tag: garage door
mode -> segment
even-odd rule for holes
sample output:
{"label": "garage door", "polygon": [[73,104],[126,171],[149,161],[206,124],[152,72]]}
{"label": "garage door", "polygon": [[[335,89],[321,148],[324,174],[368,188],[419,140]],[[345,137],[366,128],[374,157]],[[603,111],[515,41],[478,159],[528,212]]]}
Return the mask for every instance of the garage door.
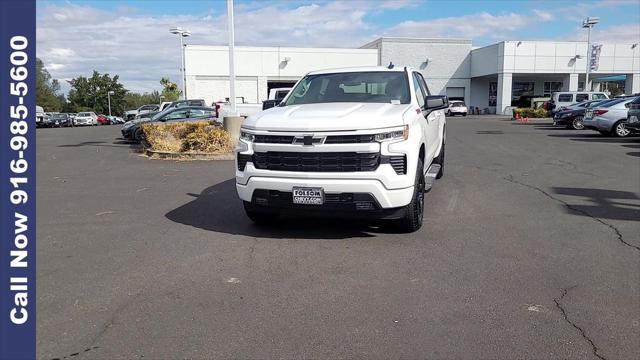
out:
{"label": "garage door", "polygon": [[460,100],[464,101],[465,92],[465,88],[463,87],[447,87],[446,90],[446,94],[450,100]]}

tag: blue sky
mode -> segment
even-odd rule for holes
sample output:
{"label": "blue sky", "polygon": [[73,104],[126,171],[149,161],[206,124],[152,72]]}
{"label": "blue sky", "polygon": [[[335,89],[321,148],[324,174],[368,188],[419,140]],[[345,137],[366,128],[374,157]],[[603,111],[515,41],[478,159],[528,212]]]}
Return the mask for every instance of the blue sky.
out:
{"label": "blue sky", "polygon": [[[482,46],[503,40],[524,39],[580,40],[587,36],[581,26],[581,19],[587,16],[598,16],[602,19],[593,32],[594,41],[640,42],[640,0],[578,1],[482,1],[388,0],[304,1],[249,1],[235,0],[236,40],[239,45],[350,47],[357,47],[380,36],[442,37],[472,38],[474,46]],[[183,26],[194,32],[188,42],[196,44],[224,44],[226,40],[226,1],[113,0],[67,1],[40,0],[37,4],[38,30],[38,54],[54,77],[65,80],[80,75],[88,75],[93,70],[119,74],[126,87],[135,91],[147,91],[160,88],[157,80],[164,75],[178,79],[179,57],[175,39],[168,32],[169,26]]]}

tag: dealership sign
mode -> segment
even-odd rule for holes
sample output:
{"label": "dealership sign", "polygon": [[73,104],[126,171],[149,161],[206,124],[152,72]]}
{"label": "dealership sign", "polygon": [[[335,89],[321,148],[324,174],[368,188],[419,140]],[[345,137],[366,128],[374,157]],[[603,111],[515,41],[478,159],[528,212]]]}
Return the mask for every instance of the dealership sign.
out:
{"label": "dealership sign", "polygon": [[601,54],[602,45],[595,45],[595,44],[591,46],[590,63],[589,65],[590,71],[594,71],[598,70],[599,64],[600,52]]}

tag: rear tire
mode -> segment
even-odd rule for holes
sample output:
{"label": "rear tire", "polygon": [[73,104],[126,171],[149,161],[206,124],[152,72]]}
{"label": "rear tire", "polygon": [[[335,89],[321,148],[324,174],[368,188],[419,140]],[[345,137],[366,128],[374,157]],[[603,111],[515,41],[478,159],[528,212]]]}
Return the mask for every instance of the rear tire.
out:
{"label": "rear tire", "polygon": [[253,208],[250,202],[243,201],[244,210],[248,218],[255,223],[260,225],[264,225],[273,224],[279,217],[277,214],[267,213],[256,211]]}
{"label": "rear tire", "polygon": [[405,207],[405,214],[403,218],[398,220],[395,225],[399,232],[408,233],[414,232],[420,229],[423,223],[424,209],[424,198],[425,182],[423,170],[423,160],[419,158],[416,174],[416,178],[414,184],[414,191],[411,202]]}
{"label": "rear tire", "polygon": [[618,137],[624,137],[628,136],[631,132],[630,130],[626,128],[626,121],[622,120],[621,120],[617,122],[616,122],[612,128],[611,133],[611,135]]}
{"label": "rear tire", "polygon": [[462,116],[465,117],[467,116],[467,113],[463,113]]}
{"label": "rear tire", "polygon": [[568,127],[571,129],[576,130],[580,130],[584,129],[583,118],[583,116],[578,116],[574,117],[571,123]]}

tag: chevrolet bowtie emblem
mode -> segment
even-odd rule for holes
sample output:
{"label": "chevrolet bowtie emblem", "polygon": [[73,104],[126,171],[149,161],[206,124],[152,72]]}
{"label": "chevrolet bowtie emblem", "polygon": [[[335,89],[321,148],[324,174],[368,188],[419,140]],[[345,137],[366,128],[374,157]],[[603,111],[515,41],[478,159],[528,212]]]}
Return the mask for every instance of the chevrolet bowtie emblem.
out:
{"label": "chevrolet bowtie emblem", "polygon": [[303,138],[303,145],[308,146],[314,145],[313,144],[313,137],[309,135],[305,135]]}

